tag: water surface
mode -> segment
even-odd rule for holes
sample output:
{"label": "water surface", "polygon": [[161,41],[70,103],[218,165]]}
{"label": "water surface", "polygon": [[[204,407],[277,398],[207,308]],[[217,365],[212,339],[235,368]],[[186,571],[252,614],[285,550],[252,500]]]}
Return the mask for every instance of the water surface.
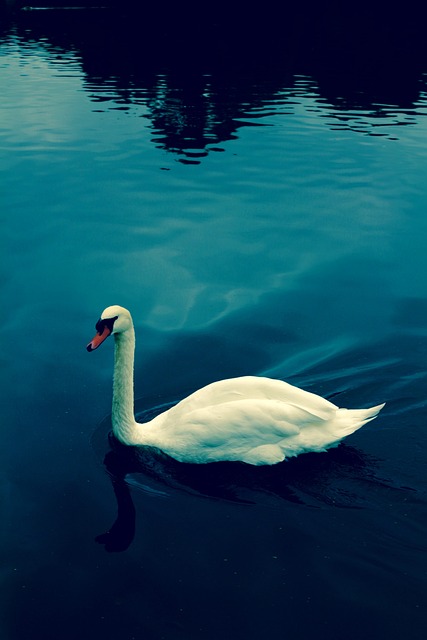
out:
{"label": "water surface", "polygon": [[[355,48],[356,36],[347,23],[346,47],[339,40],[340,28],[328,34],[292,18],[281,39],[260,36],[246,15],[246,30],[237,29],[240,17],[191,32],[187,23],[157,19],[146,38],[119,12],[33,11],[6,15],[0,41],[1,113],[2,309],[3,412],[2,483],[4,522],[2,533],[4,606],[2,637],[12,640],[27,638],[177,638],[258,637],[267,633],[303,638],[424,637],[426,602],[425,366],[427,346],[426,260],[427,65],[414,25],[389,26],[386,39],[365,39],[365,48]],[[136,397],[139,417],[175,401],[211,380],[248,373],[275,376],[353,408],[387,402],[382,415],[328,454],[307,455],[271,468],[256,469],[238,464],[183,466],[150,454],[142,460],[108,441],[112,364],[111,343],[89,356],[84,348],[104,307],[117,303],[131,308],[137,329]],[[412,28],[412,47],[398,48],[396,37]]]}

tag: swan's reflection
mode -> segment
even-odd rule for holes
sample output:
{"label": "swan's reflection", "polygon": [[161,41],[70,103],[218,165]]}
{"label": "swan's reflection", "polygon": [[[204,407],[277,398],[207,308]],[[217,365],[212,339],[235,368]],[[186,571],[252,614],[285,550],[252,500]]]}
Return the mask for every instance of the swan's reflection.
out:
{"label": "swan's reflection", "polygon": [[256,467],[236,462],[225,462],[197,465],[179,463],[160,452],[147,448],[122,446],[111,433],[109,437],[110,449],[104,457],[105,468],[110,477],[117,504],[117,517],[110,529],[96,538],[97,542],[104,545],[107,552],[118,552],[126,550],[134,540],[136,514],[131,492],[134,487],[157,497],[170,497],[174,494],[191,494],[195,497],[229,501],[241,506],[268,505],[278,508],[284,501],[308,508],[337,507],[354,509],[366,506],[372,484],[392,489],[389,484],[376,477],[374,473],[374,462],[357,450],[344,444],[323,454],[307,454],[273,466]]}
{"label": "swan's reflection", "polygon": [[125,479],[128,472],[126,463],[124,465],[124,457],[120,456],[117,452],[112,450],[106,454],[104,461],[106,469],[110,476],[117,503],[117,517],[111,528],[104,533],[97,536],[95,540],[99,543],[104,545],[107,552],[116,552],[125,551],[131,544],[134,538],[135,532],[135,509],[129,487]]}

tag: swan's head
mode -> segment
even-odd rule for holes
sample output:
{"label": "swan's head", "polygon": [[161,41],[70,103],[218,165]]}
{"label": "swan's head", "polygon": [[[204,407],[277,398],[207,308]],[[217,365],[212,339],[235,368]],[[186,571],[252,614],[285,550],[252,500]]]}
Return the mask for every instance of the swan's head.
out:
{"label": "swan's head", "polygon": [[92,351],[99,347],[102,342],[109,336],[112,334],[116,334],[123,333],[132,328],[133,324],[130,312],[126,309],[118,305],[114,305],[107,308],[103,311],[96,325],[96,334],[92,340],[87,346],[87,351]]}

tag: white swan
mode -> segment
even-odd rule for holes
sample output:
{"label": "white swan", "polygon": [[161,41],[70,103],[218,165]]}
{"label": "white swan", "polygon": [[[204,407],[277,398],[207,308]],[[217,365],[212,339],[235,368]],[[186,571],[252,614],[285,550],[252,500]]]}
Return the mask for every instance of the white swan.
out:
{"label": "white swan", "polygon": [[136,423],[134,415],[133,369],[134,365],[135,335],[132,319],[128,310],[119,306],[111,306],[104,310],[96,326],[97,333],[87,347],[88,352],[94,350],[112,333],[115,339],[115,356],[112,413],[113,434],[124,444],[156,447],[180,462],[203,463],[218,461],[240,461],[254,465],[271,465],[304,452],[319,452],[335,446],[345,437],[376,417],[385,404],[366,409],[351,410],[340,408],[319,396],[278,380],[252,376],[227,379],[207,385],[147,423]]}

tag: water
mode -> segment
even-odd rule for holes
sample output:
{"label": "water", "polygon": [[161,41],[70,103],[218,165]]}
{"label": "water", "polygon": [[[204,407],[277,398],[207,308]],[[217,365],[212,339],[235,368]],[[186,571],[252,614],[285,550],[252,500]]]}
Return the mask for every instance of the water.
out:
{"label": "water", "polygon": [[[38,12],[5,13],[0,43],[1,110],[2,312],[2,566],[3,598],[2,637],[8,640],[28,638],[196,638],[282,636],[306,638],[424,637],[426,618],[426,553],[425,409],[427,326],[426,279],[427,59],[415,23],[376,23],[363,33],[364,48],[356,47],[358,30],[342,32],[335,20],[300,22],[294,14],[281,39],[261,35],[246,15],[196,28],[157,17],[144,37],[126,14],[103,12]],[[311,454],[268,469],[227,463],[202,467],[179,465],[152,453],[142,460],[108,441],[112,362],[111,343],[90,356],[84,350],[103,307],[117,302],[132,309],[137,329],[136,397],[139,417],[168,405],[211,380],[242,374],[262,374],[281,378],[353,408],[388,402],[380,417],[328,454]]]}

